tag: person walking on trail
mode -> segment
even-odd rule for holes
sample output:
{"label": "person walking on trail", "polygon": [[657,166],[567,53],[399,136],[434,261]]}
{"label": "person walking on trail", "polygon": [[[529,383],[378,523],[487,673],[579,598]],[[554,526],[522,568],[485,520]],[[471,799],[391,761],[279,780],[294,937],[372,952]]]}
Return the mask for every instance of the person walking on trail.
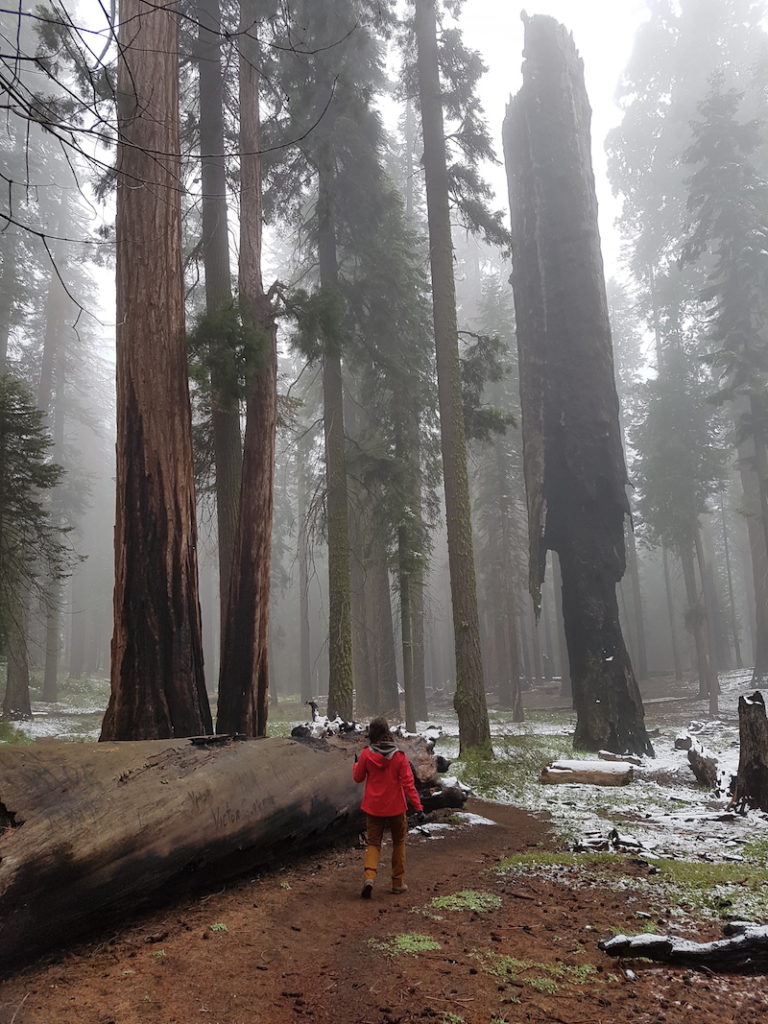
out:
{"label": "person walking on trail", "polygon": [[367,847],[364,860],[364,880],[360,897],[370,899],[379,864],[384,827],[389,827],[392,840],[392,893],[399,894],[406,892],[408,888],[404,881],[407,826],[407,803],[415,811],[423,814],[423,808],[414,784],[413,774],[407,756],[397,748],[385,718],[377,718],[371,721],[368,731],[369,744],[354,761],[353,778],[358,783],[366,782],[361,807],[367,818]]}

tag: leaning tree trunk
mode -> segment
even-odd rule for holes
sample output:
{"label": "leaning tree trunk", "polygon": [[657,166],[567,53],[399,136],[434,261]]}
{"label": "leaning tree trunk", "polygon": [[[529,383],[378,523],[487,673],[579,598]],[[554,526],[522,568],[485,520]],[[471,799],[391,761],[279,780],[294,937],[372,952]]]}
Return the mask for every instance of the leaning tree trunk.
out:
{"label": "leaning tree trunk", "polygon": [[738,703],[739,717],[740,747],[739,763],[733,795],[733,804],[757,808],[768,813],[768,724],[764,699],[759,690],[748,697],[741,696]]}
{"label": "leaning tree trunk", "polygon": [[538,611],[547,548],[558,552],[562,573],[564,618],[577,720],[574,745],[584,749],[652,753],[639,691],[619,623],[616,587],[625,570],[623,522],[628,510],[625,492],[626,472],[621,444],[611,342],[590,153],[590,113],[581,64],[571,37],[553,18],[526,17],[523,87],[509,105],[504,125],[504,144],[509,185],[515,258],[513,273],[520,365],[525,472],[529,511],[531,591]]}
{"label": "leaning tree trunk", "polygon": [[243,324],[252,349],[249,375],[239,512],[236,530],[221,659],[217,721],[218,732],[265,736],[268,711],[269,666],[268,645],[271,572],[271,556],[277,411],[277,370],[276,327],[270,301],[263,291],[261,266],[262,246],[262,201],[259,49],[256,37],[256,5],[252,0],[241,5],[240,113],[241,193],[239,285]]}
{"label": "leaning tree trunk", "polygon": [[198,592],[197,547],[190,405],[187,380],[180,219],[181,184],[178,125],[178,13],[171,7],[149,7],[136,0],[124,0],[121,10],[118,63],[117,260],[117,446],[114,617],[110,700],[102,727],[102,740],[163,738],[211,732],[212,725],[204,681],[201,619]]}
{"label": "leaning tree trunk", "polygon": [[491,744],[481,656],[467,463],[467,451],[462,401],[456,306],[442,94],[439,73],[435,0],[415,0],[415,30],[417,45],[417,74],[421,108],[433,307],[447,529],[456,662],[456,690],[453,702],[458,716],[461,751],[490,751]]}

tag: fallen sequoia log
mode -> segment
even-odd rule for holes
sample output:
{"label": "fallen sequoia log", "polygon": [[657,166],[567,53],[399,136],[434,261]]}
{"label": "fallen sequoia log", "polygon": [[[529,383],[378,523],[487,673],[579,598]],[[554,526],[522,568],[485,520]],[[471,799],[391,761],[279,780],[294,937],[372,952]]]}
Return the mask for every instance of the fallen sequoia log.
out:
{"label": "fallen sequoia log", "polygon": [[540,782],[547,784],[569,784],[574,783],[609,786],[625,785],[632,781],[634,774],[633,765],[625,762],[578,760],[558,760],[543,768],[540,775]]}
{"label": "fallen sequoia log", "polygon": [[705,943],[667,936],[648,934],[630,936],[620,935],[599,942],[598,947],[610,956],[628,958],[641,957],[682,966],[705,967],[710,970],[724,972],[760,973],[768,971],[768,926],[735,921],[724,928],[727,938]]}
{"label": "fallen sequoia log", "polygon": [[[314,739],[235,739],[227,737],[93,744],[46,742],[29,747],[0,747],[0,968],[149,905],[265,865],[298,849],[310,849],[361,829],[361,788],[352,780],[351,765],[364,740],[358,736],[332,743]],[[428,792],[435,792],[434,775],[415,739],[410,745]],[[459,806],[451,790],[431,806]],[[462,804],[468,793],[458,794]]]}
{"label": "fallen sequoia log", "polygon": [[46,743],[24,748],[0,746],[0,964],[26,957],[147,904],[267,864],[275,856],[359,829],[360,789],[350,777],[354,750],[334,750],[322,741],[277,739],[235,741],[219,737],[208,743],[188,739],[96,744]]}

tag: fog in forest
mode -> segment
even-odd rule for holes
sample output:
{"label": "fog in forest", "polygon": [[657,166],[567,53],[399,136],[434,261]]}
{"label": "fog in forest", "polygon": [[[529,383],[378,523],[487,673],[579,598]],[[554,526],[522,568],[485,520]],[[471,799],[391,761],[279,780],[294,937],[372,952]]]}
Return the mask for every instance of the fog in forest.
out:
{"label": "fog in forest", "polygon": [[[590,681],[572,688],[569,659],[581,642],[564,623],[560,560],[571,565],[565,528],[586,494],[595,502],[594,534],[607,537],[601,488],[618,491],[623,537],[610,543],[617,571],[618,640],[602,645],[606,663],[624,643],[641,691],[653,679],[668,696],[692,680],[717,712],[718,673],[752,666],[758,687],[768,672],[768,244],[768,8],[752,0],[543,0],[526,11],[500,0],[235,4],[182,5],[155,48],[133,50],[123,24],[108,27],[100,4],[52,5],[2,13],[3,104],[0,149],[0,682],[4,718],[17,721],[81,694],[110,704],[104,737],[137,738],[211,731],[262,733],[284,703],[303,720],[309,699],[347,720],[384,713],[412,727],[453,706],[459,660],[458,716],[467,748],[486,744],[485,707],[525,715],[526,694],[545,688],[568,708]],[[529,191],[513,115],[536,126],[521,75],[527,29],[532,63],[548,15],[574,34],[592,113],[591,148],[605,277],[592,275],[597,307],[610,313],[615,409],[608,346],[600,357],[606,383],[572,370],[573,421],[606,403],[595,424],[617,443],[595,468],[561,438],[576,483],[555,482],[554,427],[542,426],[541,530],[529,540],[534,442],[524,448],[520,378],[550,345],[517,353],[525,270],[565,244],[510,234],[510,200],[525,232],[551,163],[553,120],[532,147]],[[585,210],[592,201],[588,135],[569,149],[585,184]],[[151,688],[137,700],[156,718],[130,720],[133,685]],[[160,721],[182,691],[189,715]],[[437,236],[442,205],[450,210],[452,241]],[[432,50],[442,92],[430,92]],[[577,288],[571,319],[575,326],[584,312]],[[154,49],[180,58],[149,65]],[[140,3],[132,16],[156,30]],[[437,279],[439,253],[453,280]],[[160,695],[171,676],[177,697]],[[543,563],[531,568],[532,542]]]}

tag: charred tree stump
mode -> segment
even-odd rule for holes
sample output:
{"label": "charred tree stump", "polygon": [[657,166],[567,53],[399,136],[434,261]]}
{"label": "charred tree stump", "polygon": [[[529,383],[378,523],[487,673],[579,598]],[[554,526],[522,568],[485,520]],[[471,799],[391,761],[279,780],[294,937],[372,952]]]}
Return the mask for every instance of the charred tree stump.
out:
{"label": "charred tree stump", "polygon": [[735,783],[733,802],[736,806],[757,808],[768,812],[768,721],[763,696],[758,690],[749,696],[740,696],[738,705],[739,713],[740,751],[738,770]]}
{"label": "charred tree stump", "polygon": [[547,550],[557,551],[562,571],[562,602],[577,721],[573,744],[580,749],[652,754],[640,693],[620,628],[616,588],[625,571],[624,518],[628,511],[625,489],[627,477],[620,437],[618,408],[590,150],[590,112],[581,63],[570,34],[551,17],[525,17],[525,58],[522,89],[508,106],[503,132],[509,191],[514,252],[513,279],[519,353],[525,475],[529,517],[530,589],[538,611]]}

